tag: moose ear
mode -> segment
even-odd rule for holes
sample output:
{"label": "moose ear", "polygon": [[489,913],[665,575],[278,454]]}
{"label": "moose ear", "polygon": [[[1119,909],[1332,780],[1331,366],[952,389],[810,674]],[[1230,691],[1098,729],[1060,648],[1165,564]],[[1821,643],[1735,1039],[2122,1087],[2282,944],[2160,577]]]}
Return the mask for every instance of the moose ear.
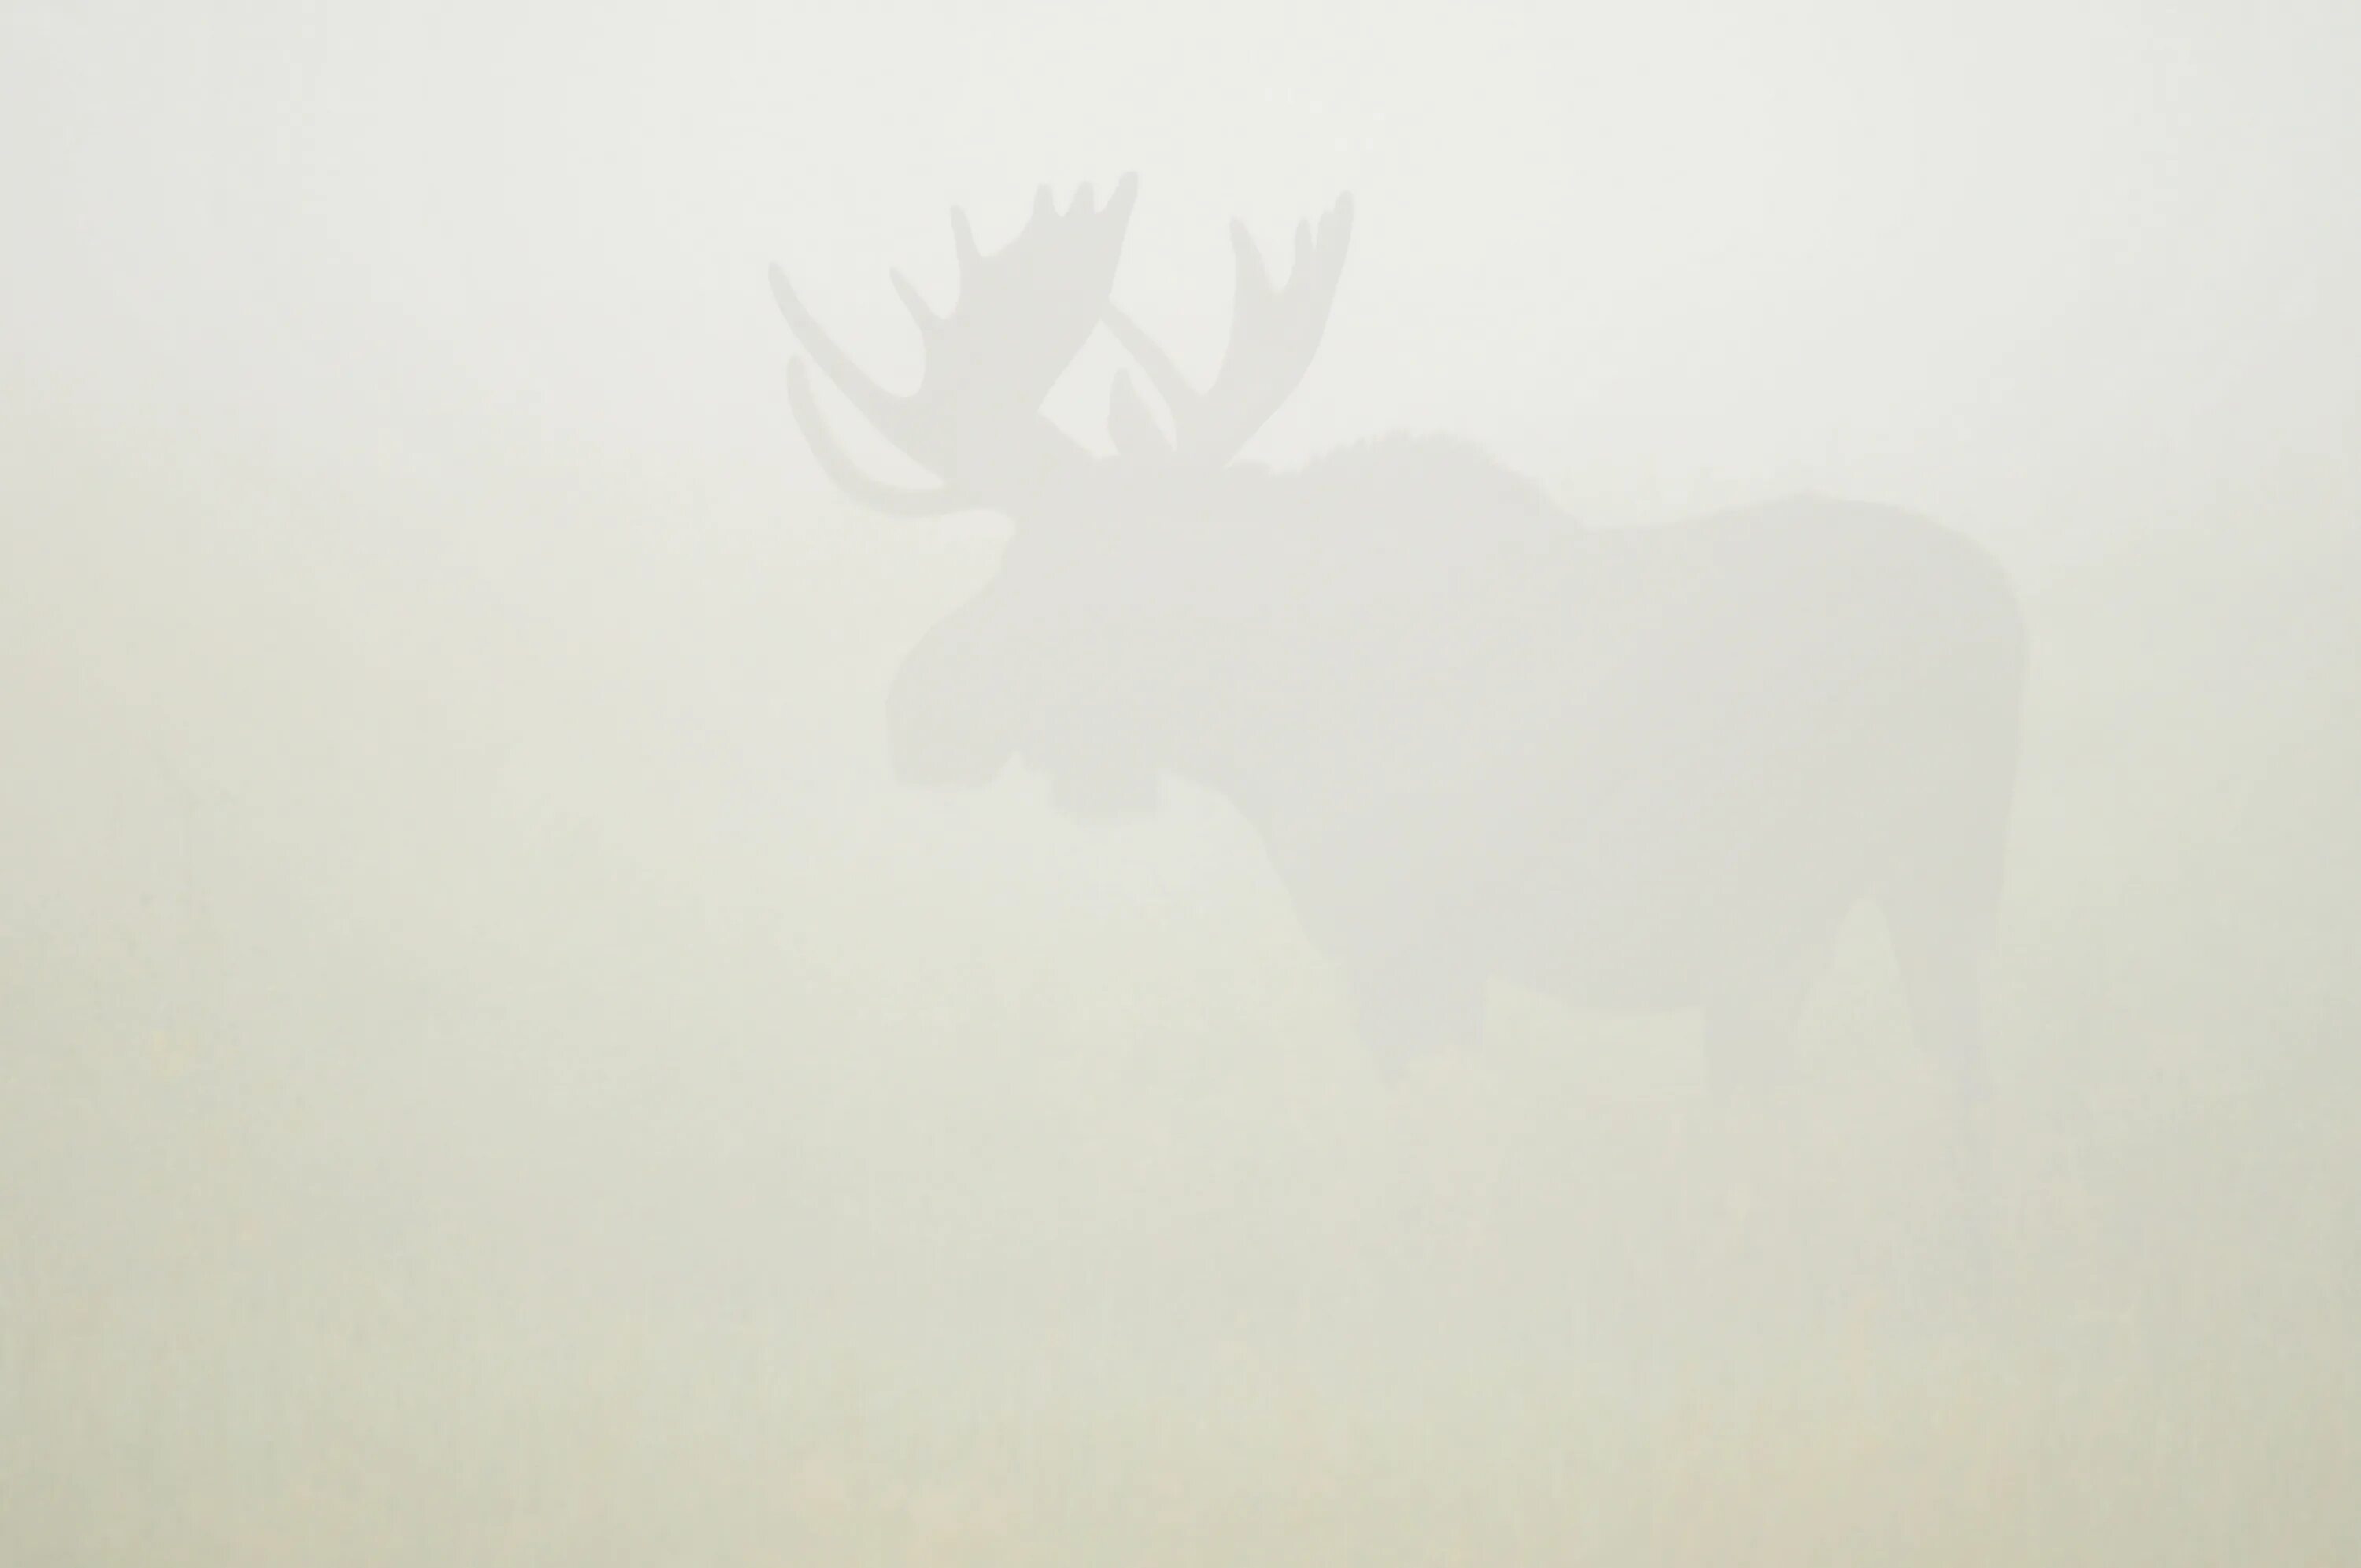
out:
{"label": "moose ear", "polygon": [[1109,435],[1120,455],[1134,459],[1169,458],[1174,449],[1133,384],[1128,371],[1118,370],[1113,385],[1107,424]]}

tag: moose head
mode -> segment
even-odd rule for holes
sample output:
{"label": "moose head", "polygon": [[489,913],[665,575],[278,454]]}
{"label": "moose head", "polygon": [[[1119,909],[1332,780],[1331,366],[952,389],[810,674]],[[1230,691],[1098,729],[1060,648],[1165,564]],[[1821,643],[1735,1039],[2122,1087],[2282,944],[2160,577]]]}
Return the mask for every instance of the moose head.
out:
{"label": "moose head", "polygon": [[[1022,232],[997,252],[981,252],[963,212],[952,211],[960,292],[950,312],[937,312],[898,270],[891,280],[922,335],[924,372],[915,391],[889,392],[836,345],[776,266],[770,275],[777,302],[813,363],[881,436],[936,477],[931,487],[899,488],[863,471],[843,449],[820,412],[806,361],[789,367],[791,410],[818,463],[839,488],[872,510],[906,517],[987,508],[1010,517],[1016,528],[994,582],[928,632],[903,663],[890,697],[891,753],[897,776],[916,784],[983,784],[1016,756],[1048,774],[1060,805],[1081,815],[1136,807],[1148,802],[1192,705],[1228,722],[1240,711],[1235,670],[1207,667],[1248,651],[1217,653],[1207,638],[1152,636],[1158,620],[1219,611],[1189,593],[1191,574],[1213,570],[1206,545],[1257,510],[1262,491],[1236,455],[1298,386],[1320,345],[1350,237],[1353,208],[1343,197],[1319,223],[1298,225],[1291,271],[1276,286],[1245,226],[1234,224],[1235,301],[1226,352],[1212,385],[1200,391],[1111,297],[1137,182],[1126,174],[1102,205],[1084,184],[1061,210],[1044,185]],[[1052,423],[1040,406],[1093,334],[1104,327],[1125,350],[1164,406],[1172,432],[1169,439],[1126,370],[1115,375],[1106,422],[1113,455],[1095,455]]]}

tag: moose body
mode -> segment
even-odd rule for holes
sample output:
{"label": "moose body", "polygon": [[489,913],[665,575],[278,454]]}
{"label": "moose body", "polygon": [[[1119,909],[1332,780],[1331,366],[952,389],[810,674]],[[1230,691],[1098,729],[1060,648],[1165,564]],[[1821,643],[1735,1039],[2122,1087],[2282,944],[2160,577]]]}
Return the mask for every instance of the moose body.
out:
{"label": "moose body", "polygon": [[[964,295],[1005,313],[938,320],[902,285],[928,337],[928,384],[905,400],[879,391],[830,345],[776,273],[779,300],[806,345],[875,424],[943,478],[933,495],[884,490],[836,449],[799,373],[795,410],[822,462],[853,493],[891,510],[997,504],[1017,523],[996,578],[922,640],[895,679],[890,718],[896,772],[914,784],[982,784],[1021,758],[1078,813],[1143,806],[1167,774],[1221,792],[1256,826],[1312,939],[1341,967],[1374,1055],[1390,1068],[1478,1034],[1486,983],[1509,979],[1587,1007],[1704,1010],[1715,1063],[1740,1078],[1776,1071],[1795,1014],[1841,919],[1865,899],[1883,908],[1921,1034],[1955,1060],[1968,1103],[1977,1085],[1976,970],[1993,925],[2015,764],[2023,637],[2013,592],[1993,561],[1958,534],[1893,509],[1808,498],[1642,529],[1582,527],[1538,488],[1456,440],[1396,437],[1353,446],[1287,474],[1228,461],[1309,364],[1340,263],[1350,209],[1299,236],[1295,273],[1275,292],[1242,233],[1233,341],[1213,389],[1199,394],[1104,297],[1132,185],[1102,211],[1040,204],[1024,235],[987,260],[959,224]],[[1039,396],[1102,322],[1131,350],[1173,415],[1170,443],[1119,378],[1109,421],[1119,455],[1091,458],[1038,422]],[[1028,345],[1016,382],[992,378],[978,345]],[[1013,332],[1005,315],[1031,311],[1036,332]]]}

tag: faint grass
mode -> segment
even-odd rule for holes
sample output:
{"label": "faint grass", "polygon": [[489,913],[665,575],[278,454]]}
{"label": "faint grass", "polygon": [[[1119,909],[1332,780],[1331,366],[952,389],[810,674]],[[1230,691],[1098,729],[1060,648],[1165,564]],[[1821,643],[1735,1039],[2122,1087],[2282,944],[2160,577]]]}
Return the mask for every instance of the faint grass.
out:
{"label": "faint grass", "polygon": [[255,1350],[253,1322],[110,1324],[49,1350],[17,1389],[45,1441],[10,1453],[11,1534],[23,1561],[271,1563],[340,1561],[631,1562],[1056,1563],[1862,1563],[2336,1562],[2354,1541],[2355,1367],[2341,1323],[2274,1346],[2090,1341],[2070,1357],[2032,1358],[1964,1343],[1933,1355],[1863,1339],[1732,1378],[1676,1384],[1643,1412],[1587,1399],[1578,1383],[1340,1393],[1309,1387],[1282,1364],[1234,1364],[1184,1395],[1124,1406],[1061,1383],[1035,1388],[1024,1404],[900,1408],[863,1378],[797,1374],[749,1387],[722,1370],[748,1365],[747,1344],[692,1321],[609,1321],[557,1299],[507,1301],[500,1320],[448,1321],[402,1306],[392,1321],[316,1303],[278,1313],[269,1353]]}
{"label": "faint grass", "polygon": [[[1990,1291],[1971,1310],[1952,1269],[1941,1076],[1912,1049],[1875,923],[1851,927],[1806,1019],[1805,1083],[1768,1108],[1710,1103],[1687,1021],[1581,1019],[1513,991],[1494,997],[1488,1077],[1470,1101],[1499,1158],[1479,1245],[1448,1252],[1412,1190],[1401,1126],[1361,1066],[1336,994],[1238,824],[1185,794],[1162,823],[1082,836],[1049,821],[1022,780],[972,800],[912,799],[880,789],[873,705],[921,596],[864,619],[909,557],[850,533],[796,558],[791,609],[758,601],[711,633],[808,686],[775,820],[699,839],[654,763],[657,697],[611,716],[578,690],[574,725],[437,795],[435,751],[391,784],[305,784],[222,831],[213,989],[194,993],[169,917],[132,933],[58,916],[0,947],[0,1563],[756,1564],[2338,1563],[2361,1560],[2361,1083],[2356,908],[2339,785],[2361,776],[2347,678],[2312,632],[2273,639],[2238,684],[2198,680],[2268,608],[2331,604],[2350,556],[2306,534],[2304,563],[2231,575],[2246,608],[2211,606],[2207,551],[2184,544],[2044,608],[2015,873],[1993,997],[1999,1216]],[[302,681],[277,671],[257,734],[301,733]],[[407,711],[351,674],[339,737]],[[695,560],[649,574],[654,603],[686,600]],[[172,628],[142,623],[168,696]],[[949,550],[939,587],[977,565]]]}

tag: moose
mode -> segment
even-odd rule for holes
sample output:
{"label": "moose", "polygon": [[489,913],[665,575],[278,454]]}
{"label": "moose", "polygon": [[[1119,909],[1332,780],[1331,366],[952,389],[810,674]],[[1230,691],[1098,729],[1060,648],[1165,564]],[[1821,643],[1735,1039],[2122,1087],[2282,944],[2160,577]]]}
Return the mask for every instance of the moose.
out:
{"label": "moose", "polygon": [[[888,697],[894,770],[909,784],[980,786],[1019,758],[1077,815],[1144,808],[1168,776],[1224,795],[1257,831],[1311,939],[1338,967],[1368,1051],[1387,1071],[1477,1037],[1488,982],[1517,982],[1587,1010],[1701,1011],[1708,1058],[1729,1083],[1781,1077],[1802,1003],[1844,917],[1864,901],[1882,912],[1919,1040],[1949,1062],[1968,1124],[1980,1093],[1979,970],[1993,934],[2016,762],[2025,634],[2012,586],[1995,560],[1960,534],[1890,507],[1805,497],[1646,527],[1581,525],[1540,488],[1455,438],[1395,436],[1362,442],[1282,472],[1238,457],[1304,376],[1324,334],[1354,219],[1350,197],[1297,232],[1291,270],[1275,286],[1244,225],[1234,224],[1235,301],[1224,357],[1202,391],[1111,298],[1137,181],[1127,174],[1101,205],[1085,184],[1062,209],[1044,186],[1021,233],[988,256],[954,210],[959,299],[942,313],[892,274],[924,340],[924,372],[914,392],[889,392],[841,351],[775,266],[772,289],[796,339],[851,406],[936,482],[905,488],[863,471],[824,421],[805,359],[789,364],[792,415],[830,480],[866,508],[906,517],[987,508],[1014,524],[996,576],[909,652]],[[1104,455],[1076,443],[1041,412],[1043,399],[1103,328],[1161,401],[1159,422],[1126,367],[1113,380]]]}

